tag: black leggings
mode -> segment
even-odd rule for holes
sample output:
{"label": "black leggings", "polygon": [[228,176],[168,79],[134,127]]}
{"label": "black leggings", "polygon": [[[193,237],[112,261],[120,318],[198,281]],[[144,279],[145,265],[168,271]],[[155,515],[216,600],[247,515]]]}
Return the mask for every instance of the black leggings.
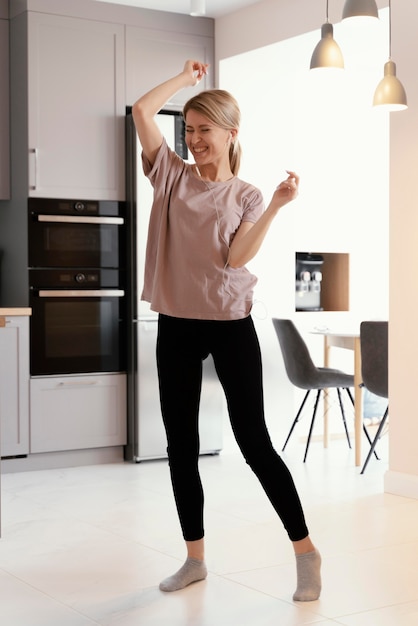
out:
{"label": "black leggings", "polygon": [[308,533],[300,501],[290,472],[273,447],[265,424],[263,400],[262,371],[260,348],[252,318],[230,321],[214,321],[182,319],[159,315],[157,350],[157,361],[159,376],[161,409],[167,436],[169,462],[174,494],[184,539],[190,542],[204,537],[203,510],[204,496],[198,468],[199,445],[198,420],[202,375],[202,362],[208,355],[212,354],[217,374],[225,392],[231,424],[236,440],[246,461],[258,478],[292,541],[302,540]]}

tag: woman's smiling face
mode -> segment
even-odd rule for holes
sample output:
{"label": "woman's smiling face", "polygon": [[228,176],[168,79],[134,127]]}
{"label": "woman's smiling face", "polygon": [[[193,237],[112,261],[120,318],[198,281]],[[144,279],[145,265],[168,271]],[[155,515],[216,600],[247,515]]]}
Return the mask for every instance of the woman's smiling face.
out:
{"label": "woman's smiling face", "polygon": [[186,142],[190,151],[194,158],[197,165],[221,164],[224,158],[229,163],[229,148],[232,137],[232,132],[224,129],[217,126],[207,118],[201,114],[193,110],[188,110],[186,118]]}

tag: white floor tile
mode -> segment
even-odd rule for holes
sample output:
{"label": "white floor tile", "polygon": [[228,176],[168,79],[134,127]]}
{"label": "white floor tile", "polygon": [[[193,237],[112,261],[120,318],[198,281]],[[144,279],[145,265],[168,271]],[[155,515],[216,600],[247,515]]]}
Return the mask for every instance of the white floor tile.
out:
{"label": "white floor tile", "polygon": [[8,626],[44,626],[48,625],[71,626],[94,626],[96,622],[60,603],[46,594],[41,593],[37,590],[4,572],[0,568],[0,615],[1,623]]}
{"label": "white floor tile", "polygon": [[340,623],[346,626],[370,626],[373,624],[380,626],[416,626],[418,623],[418,601],[413,603],[401,604],[390,606],[377,610],[349,616],[342,619]]}
{"label": "white floor tile", "polygon": [[[2,537],[0,541],[0,622],[9,626],[89,626],[236,626],[301,626],[309,623],[318,626],[412,626],[418,623],[418,587],[415,574],[418,557],[418,502],[383,493],[383,477],[387,464],[384,443],[381,461],[371,460],[365,475],[361,476],[353,461],[354,454],[344,440],[332,441],[326,451],[319,440],[312,443],[307,463],[302,463],[304,444],[296,439],[283,456],[292,473],[301,496],[311,534],[323,557],[323,592],[317,603],[292,603],[296,579],[294,555],[286,534],[260,486],[227,434],[225,448],[219,456],[202,457],[200,465],[204,489],[208,579],[177,593],[165,594],[158,590],[159,581],[179,568],[184,558],[184,548],[173,500],[167,461],[116,464],[8,474],[2,476]],[[275,433],[277,448],[283,442],[280,434]]]}

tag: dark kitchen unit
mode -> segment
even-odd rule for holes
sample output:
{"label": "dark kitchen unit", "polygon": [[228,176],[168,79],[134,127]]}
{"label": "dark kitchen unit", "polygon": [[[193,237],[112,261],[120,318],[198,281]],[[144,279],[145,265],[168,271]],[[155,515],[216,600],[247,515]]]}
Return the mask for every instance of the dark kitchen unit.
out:
{"label": "dark kitchen unit", "polygon": [[28,203],[29,263],[29,303],[32,309],[30,340],[30,374],[34,376],[126,371],[126,259],[124,251],[125,229],[124,204],[110,201],[78,201],[31,198]]}
{"label": "dark kitchen unit", "polygon": [[[127,168],[127,207],[129,260],[128,267],[128,378],[128,444],[125,450],[125,459],[137,462],[149,459],[163,458],[167,456],[166,439],[160,412],[156,352],[158,314],[151,310],[148,303],[140,300],[143,281],[148,222],[153,196],[151,184],[142,172],[140,145],[137,138],[130,109],[128,107],[126,120]],[[217,377],[212,357],[210,355],[204,360],[199,422],[200,454],[216,454],[223,448],[223,423],[226,410],[226,403],[222,389]],[[184,138],[184,124],[181,112],[163,110],[157,116],[157,121],[169,145],[186,160],[188,153]]]}
{"label": "dark kitchen unit", "polygon": [[126,227],[125,206],[124,202],[41,198],[28,198],[28,264],[29,304],[32,309],[30,321],[30,389],[31,421],[30,452],[41,458],[42,453],[65,453],[71,462],[86,463],[123,457],[123,447],[126,443],[126,343],[127,324],[126,289]]}
{"label": "dark kitchen unit", "polygon": [[32,309],[31,324],[31,332],[30,371],[32,376],[97,372],[109,372],[124,371],[126,367],[126,342],[125,323],[126,317],[124,303],[125,292],[119,269],[90,269],[67,268],[63,269],[34,269],[30,271],[30,305]]}

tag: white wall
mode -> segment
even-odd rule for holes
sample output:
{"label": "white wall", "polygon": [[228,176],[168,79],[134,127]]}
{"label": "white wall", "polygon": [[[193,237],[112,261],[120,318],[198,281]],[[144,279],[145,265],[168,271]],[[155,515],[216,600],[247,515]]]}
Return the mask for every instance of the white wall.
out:
{"label": "white wall", "polygon": [[397,65],[397,74],[406,88],[409,108],[402,113],[392,114],[391,127],[390,208],[390,332],[389,355],[389,390],[392,421],[390,427],[390,471],[386,474],[385,490],[418,498],[418,456],[417,452],[418,430],[418,413],[416,389],[418,377],[418,336],[417,325],[418,295],[412,270],[418,266],[418,187],[416,183],[418,160],[418,143],[416,139],[418,124],[418,86],[416,78],[416,60],[418,56],[417,26],[418,22],[418,2],[392,2],[392,56]]}
{"label": "white wall", "polygon": [[[217,19],[215,23],[215,61],[216,67],[220,59],[224,59],[240,53],[252,50],[318,29],[318,35],[321,24],[325,21],[326,0],[263,0],[241,10]],[[345,0],[333,0],[329,5],[329,20],[334,24],[338,23],[341,19],[342,10]],[[388,0],[376,0],[376,4],[380,9],[388,6]]]}
{"label": "white wall", "polygon": [[[417,293],[410,288],[414,280],[405,268],[414,268],[417,263],[418,249],[415,242],[417,227],[416,196],[418,192],[414,185],[414,166],[418,161],[418,146],[413,142],[418,114],[416,103],[417,89],[414,73],[414,66],[418,45],[414,28],[417,22],[418,3],[407,2],[392,6],[392,55],[398,66],[398,74],[408,91],[409,111],[391,115],[390,156],[390,177],[380,181],[373,179],[373,189],[385,192],[387,201],[388,184],[390,180],[390,353],[389,357],[391,416],[389,471],[385,478],[385,487],[388,491],[418,497],[418,457],[415,443],[418,437],[418,423],[416,419],[414,384],[417,379],[417,367],[415,356],[418,346],[418,334],[415,329]],[[318,4],[308,0],[266,0],[216,21],[215,32],[217,69],[221,81],[227,59],[319,28],[325,17]],[[330,22],[340,22],[343,0],[330,5]],[[241,69],[240,81],[251,86],[254,77],[254,68]],[[368,179],[367,159],[363,159],[359,174]],[[277,81],[277,66],[271,63],[270,82]],[[259,95],[264,100],[265,87],[259,84]],[[378,3],[379,9],[388,5],[384,0]],[[383,65],[388,55],[381,60],[381,75],[383,75]],[[272,98],[269,103],[277,106],[277,99]],[[379,202],[385,203],[385,199],[379,198]]]}
{"label": "white wall", "polygon": [[[220,61],[218,74],[219,85],[232,91],[240,103],[242,114],[240,137],[244,152],[240,175],[261,188],[267,201],[280,180],[286,176],[285,169],[293,169],[301,175],[300,194],[298,200],[282,210],[269,233],[262,250],[249,266],[260,279],[255,291],[256,305],[253,311],[263,351],[266,392],[267,419],[275,426],[279,420],[283,427],[288,424],[287,416],[297,410],[289,404],[295,395],[295,405],[302,399],[286,381],[285,373],[276,371],[281,357],[270,319],[274,317],[295,317],[299,328],[305,324],[307,332],[317,325],[340,328],[342,324],[358,328],[358,321],[367,318],[388,318],[388,187],[380,181],[387,181],[389,148],[388,115],[380,115],[370,106],[375,86],[380,78],[381,66],[375,62],[376,50],[385,53],[387,42],[385,22],[377,29],[375,39],[366,41],[375,53],[366,55],[358,62],[358,39],[354,51],[350,45],[350,28],[336,35],[343,46],[346,70],[335,75],[309,72],[309,60],[318,38],[317,30]],[[296,251],[343,252],[350,256],[350,313],[295,314],[294,276]],[[322,358],[322,345],[319,337],[306,336],[312,350],[316,349],[318,363]],[[353,371],[352,354],[336,355],[345,361],[339,365]],[[333,431],[343,431],[339,411],[334,411]],[[377,273],[373,258],[384,258]],[[308,427],[308,420],[304,420],[299,431]],[[242,67],[248,80],[242,81]],[[320,419],[316,430],[323,428]],[[378,233],[373,225],[379,223]]]}
{"label": "white wall", "polygon": [[[349,38],[350,31],[347,26],[344,39],[341,33],[335,32],[344,52],[346,71],[322,75],[309,70],[309,59],[318,39],[317,31],[221,60],[219,68],[219,85],[232,91],[240,103],[243,117],[240,136],[244,152],[240,176],[261,187],[267,202],[275,187],[287,175],[285,169],[295,169],[301,177],[299,200],[282,210],[269,234],[267,244],[251,265],[262,278],[259,283],[256,295],[268,304],[270,314],[289,315],[295,311],[293,283],[295,251],[346,252],[350,257],[350,320],[353,324],[364,318],[388,318],[388,226],[389,116],[371,107],[374,89],[380,79],[381,63],[376,61],[376,50],[384,58],[387,48],[386,26],[387,11],[385,11],[375,38],[367,42],[375,54],[365,53],[360,63],[357,58],[358,39],[354,50]],[[323,313],[322,323],[332,324],[332,315]],[[242,67],[248,80],[242,80]],[[286,289],[280,287],[286,281]]]}

